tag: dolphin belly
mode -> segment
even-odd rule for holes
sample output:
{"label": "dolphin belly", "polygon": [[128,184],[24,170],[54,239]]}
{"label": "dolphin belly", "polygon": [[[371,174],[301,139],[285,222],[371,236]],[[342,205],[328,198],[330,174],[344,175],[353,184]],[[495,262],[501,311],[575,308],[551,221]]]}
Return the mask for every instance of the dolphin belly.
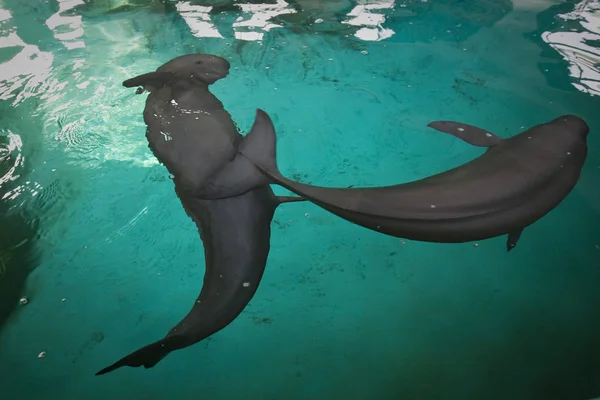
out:
{"label": "dolphin belly", "polygon": [[[522,202],[500,210],[483,214],[453,218],[393,218],[345,210],[317,200],[311,200],[322,208],[351,222],[369,229],[392,236],[406,239],[430,242],[447,243],[460,243],[486,239],[522,230],[547,214],[561,202],[571,191],[579,179],[580,169],[578,163],[566,166],[542,187],[538,187],[522,197]],[[436,214],[434,209],[431,214]]]}

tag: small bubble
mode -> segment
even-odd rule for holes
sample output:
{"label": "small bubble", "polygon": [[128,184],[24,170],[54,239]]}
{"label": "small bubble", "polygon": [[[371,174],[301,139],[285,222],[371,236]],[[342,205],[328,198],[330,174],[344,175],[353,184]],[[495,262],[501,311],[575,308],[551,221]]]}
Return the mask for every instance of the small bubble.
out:
{"label": "small bubble", "polygon": [[478,247],[479,245],[480,244],[476,243],[472,245],[475,247]]}
{"label": "small bubble", "polygon": [[333,61],[333,58],[329,58],[328,61]]}
{"label": "small bubble", "polygon": [[267,70],[271,68],[268,66],[266,66],[265,69],[267,69]]}
{"label": "small bubble", "polygon": [[28,304],[29,301],[28,300],[26,297],[24,297],[20,299],[20,304],[24,305]]}
{"label": "small bubble", "polygon": [[250,283],[248,282],[244,282],[243,285],[243,287],[249,287],[250,285]]}
{"label": "small bubble", "polygon": [[308,217],[306,218],[310,217],[310,214],[309,213],[305,213],[305,217]]}
{"label": "small bubble", "polygon": [[571,155],[571,152],[567,152],[567,155]]}
{"label": "small bubble", "polygon": [[364,55],[367,55],[368,53],[368,51],[364,50],[360,52]]}
{"label": "small bubble", "polygon": [[460,132],[463,132],[464,130],[464,128],[460,128],[460,126],[457,130]]}
{"label": "small bubble", "polygon": [[492,137],[492,134],[491,133],[487,133],[486,131],[486,136],[488,137]]}
{"label": "small bubble", "polygon": [[66,298],[63,298],[62,297],[61,302],[65,303],[63,302],[66,302]]}
{"label": "small bubble", "polygon": [[40,358],[40,359],[45,357],[46,356],[46,352],[44,351],[43,351],[38,354],[38,358]]}
{"label": "small bubble", "polygon": [[401,241],[401,245],[405,245],[405,241]]}
{"label": "small bubble", "polygon": [[436,206],[432,204],[431,203],[430,208],[434,209],[432,208],[436,208]]}
{"label": "small bubble", "polygon": [[323,22],[323,19],[319,18],[315,20],[315,24],[316,22],[318,24]]}

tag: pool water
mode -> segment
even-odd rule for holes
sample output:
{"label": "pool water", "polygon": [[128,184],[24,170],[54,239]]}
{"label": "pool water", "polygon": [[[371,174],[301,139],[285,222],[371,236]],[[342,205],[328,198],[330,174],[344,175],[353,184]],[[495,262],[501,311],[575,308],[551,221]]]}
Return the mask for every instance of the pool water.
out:
{"label": "pool water", "polygon": [[[600,396],[600,63],[600,6],[597,1],[501,0],[374,0],[234,2],[229,1],[73,0],[28,1],[0,0],[0,245],[0,387],[2,399],[407,399],[589,399]],[[125,79],[151,71],[175,56],[197,52],[216,54],[231,61],[231,75],[211,86],[244,133],[251,127],[257,107],[267,111],[276,125],[281,172],[300,181],[327,186],[372,186],[408,182],[460,165],[485,151],[426,127],[433,120],[454,120],[477,125],[505,138],[564,114],[578,114],[590,125],[589,154],[578,185],[556,209],[524,231],[516,250],[506,253],[506,237],[461,244],[422,243],[385,236],[350,223],[310,203],[282,204],[275,213],[268,266],[258,291],[244,312],[228,327],[196,345],[170,354],[153,369],[126,368],[98,377],[93,374],[127,354],[164,336],[188,311],[203,285],[204,253],[195,225],[185,214],[166,171],[148,150],[142,113],[146,96],[120,86]],[[289,194],[276,185],[276,194]]]}

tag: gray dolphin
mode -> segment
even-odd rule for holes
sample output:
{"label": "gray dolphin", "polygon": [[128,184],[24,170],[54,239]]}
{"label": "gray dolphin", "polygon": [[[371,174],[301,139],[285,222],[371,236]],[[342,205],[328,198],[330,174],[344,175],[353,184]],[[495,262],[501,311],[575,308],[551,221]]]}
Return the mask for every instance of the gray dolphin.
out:
{"label": "gray dolphin", "polygon": [[124,366],[151,368],[172,351],[190,346],[225,328],[240,314],[255,294],[263,275],[270,248],[270,225],[276,208],[279,204],[303,200],[296,197],[276,197],[269,185],[257,185],[237,196],[214,200],[198,199],[193,192],[193,188],[200,188],[209,180],[214,186],[208,193],[218,194],[217,188],[222,183],[212,176],[234,159],[243,137],[238,133],[230,117],[221,104],[208,90],[208,85],[227,75],[230,66],[225,59],[209,55],[196,54],[176,58],[158,68],[156,72],[135,77],[122,83],[127,87],[142,86],[137,92],[150,91],[144,111],[149,147],[157,158],[174,176],[175,191],[188,215],[196,224],[204,247],[206,268],[202,289],[190,312],[162,339],[141,348],[95,374],[102,375]]}
{"label": "gray dolphin", "polygon": [[251,161],[274,182],[329,211],[351,222],[388,235],[427,242],[456,243],[481,240],[507,234],[507,251],[515,247],[523,230],[555,208],[571,191],[577,183],[587,155],[587,138],[589,128],[585,121],[575,115],[564,115],[506,139],[480,128],[455,121],[433,121],[427,126],[452,135],[472,145],[488,148],[484,154],[460,166],[424,179],[392,186],[365,188],[334,188],[314,186],[292,181],[281,174],[276,163],[276,138],[274,126],[268,115],[259,108],[253,127],[239,148],[240,153]]}

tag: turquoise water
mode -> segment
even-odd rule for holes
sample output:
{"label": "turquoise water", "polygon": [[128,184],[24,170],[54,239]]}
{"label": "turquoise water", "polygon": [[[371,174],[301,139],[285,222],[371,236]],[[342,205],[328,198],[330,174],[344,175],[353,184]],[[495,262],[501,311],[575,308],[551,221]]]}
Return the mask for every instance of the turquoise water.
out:
{"label": "turquoise water", "polygon": [[[0,212],[0,385],[2,399],[500,399],[590,399],[600,395],[600,100],[600,7],[598,2],[518,1],[309,1],[235,4],[225,1],[43,1],[0,0]],[[369,186],[407,182],[455,167],[484,151],[425,127],[432,120],[452,119],[480,126],[504,137],[567,113],[579,114],[590,125],[589,155],[577,187],[555,210],[525,230],[516,249],[507,254],[504,237],[466,244],[422,243],[388,237],[351,224],[307,202],[279,206],[272,227],[272,247],[263,282],[245,311],[227,328],[195,346],[172,353],[151,370],[125,368],[97,378],[94,373],[141,346],[157,340],[186,314],[202,286],[204,255],[195,225],[185,214],[165,170],[148,150],[142,114],[145,98],[121,86],[123,80],[152,70],[173,57],[192,52],[216,53],[232,62],[231,75],[212,86],[244,133],[249,130],[257,107],[267,110],[277,127],[279,161],[283,174],[312,184]]]}

